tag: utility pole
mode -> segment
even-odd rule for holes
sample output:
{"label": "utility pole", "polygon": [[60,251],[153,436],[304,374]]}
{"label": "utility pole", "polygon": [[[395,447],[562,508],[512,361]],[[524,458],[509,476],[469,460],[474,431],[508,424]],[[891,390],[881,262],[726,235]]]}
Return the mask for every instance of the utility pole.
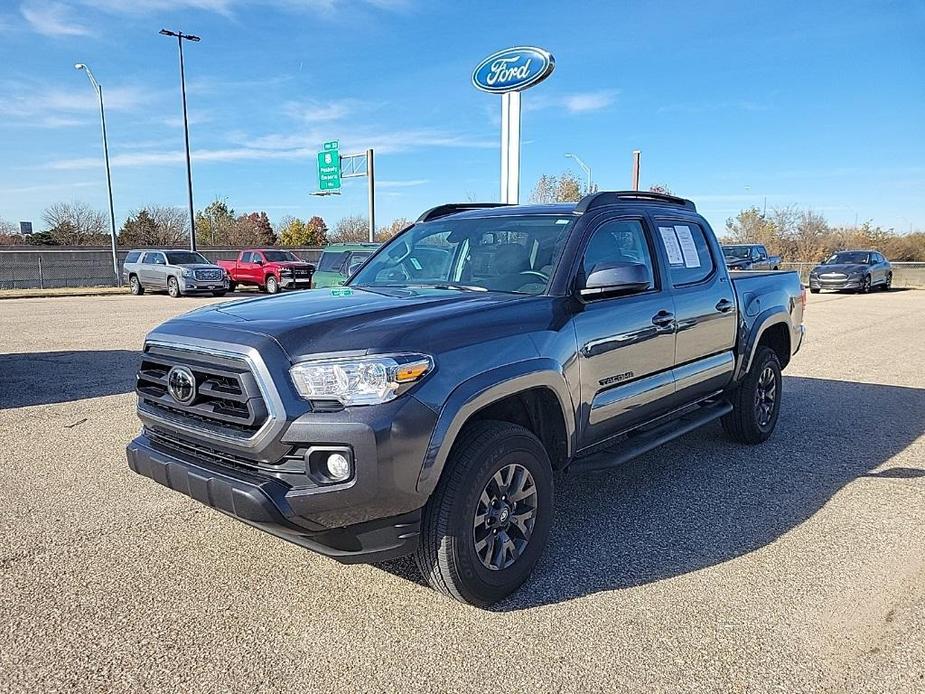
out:
{"label": "utility pole", "polygon": [[640,150],[633,150],[632,190],[639,191],[640,171],[640,164],[641,154]]}
{"label": "utility pole", "polygon": [[366,151],[367,161],[368,195],[369,238],[370,243],[375,241],[375,193],[374,152],[371,148]]}
{"label": "utility pole", "polygon": [[167,29],[162,29],[159,33],[166,36],[176,37],[178,42],[181,91],[185,144],[186,163],[187,169],[188,197],[190,218],[190,250],[196,252],[196,241],[195,218],[193,199],[190,150],[187,105],[185,85],[185,75],[183,51],[183,39],[198,43],[201,39],[197,36],[185,34],[180,31],[175,32]]}
{"label": "utility pole", "polygon": [[118,262],[116,228],[115,224],[110,162],[108,148],[108,144],[102,88],[93,75],[89,67],[79,62],[74,68],[85,71],[92,86],[97,93],[99,102],[102,130],[102,137],[108,193],[111,228],[111,248],[114,274],[117,287],[122,285]]}

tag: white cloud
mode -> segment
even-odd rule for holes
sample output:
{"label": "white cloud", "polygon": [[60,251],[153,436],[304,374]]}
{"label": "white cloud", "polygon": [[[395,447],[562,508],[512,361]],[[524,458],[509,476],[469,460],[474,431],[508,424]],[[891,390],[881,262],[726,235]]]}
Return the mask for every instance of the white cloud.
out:
{"label": "white cloud", "polygon": [[30,0],[20,5],[20,11],[23,17],[36,32],[51,37],[91,35],[92,31],[77,20],[72,7],[61,2],[45,2],[41,0]]}
{"label": "white cloud", "polygon": [[[97,96],[89,84],[84,83],[81,88],[76,87],[65,89],[39,84],[28,84],[20,82],[0,82],[0,92],[4,93],[4,99],[0,100],[0,114],[8,125],[51,128],[70,127],[85,124],[98,110]],[[151,94],[139,88],[131,87],[126,88],[117,87],[105,90],[106,111],[130,111],[143,105],[149,101]]]}
{"label": "white cloud", "polygon": [[615,90],[600,90],[598,91],[572,94],[564,97],[563,102],[566,109],[572,113],[582,113],[604,109],[612,104],[615,100],[618,92]]}
{"label": "white cloud", "polygon": [[395,188],[414,187],[427,184],[431,181],[427,179],[416,179],[412,180],[376,180],[376,188]]}
{"label": "white cloud", "polygon": [[307,123],[340,120],[352,115],[361,109],[369,107],[357,99],[342,99],[320,102],[316,101],[296,102],[285,103],[282,107],[283,113],[290,117]]}

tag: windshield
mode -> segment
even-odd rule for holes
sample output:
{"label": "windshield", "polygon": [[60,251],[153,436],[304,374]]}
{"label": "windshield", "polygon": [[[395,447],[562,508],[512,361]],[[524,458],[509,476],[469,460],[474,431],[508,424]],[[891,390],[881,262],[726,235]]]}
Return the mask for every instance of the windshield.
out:
{"label": "windshield", "polygon": [[750,258],[751,250],[751,246],[723,246],[722,250],[725,257],[732,260],[737,259],[746,259]]}
{"label": "windshield", "polygon": [[824,264],[869,264],[869,254],[865,252],[840,252],[834,254],[826,260]]}
{"label": "windshield", "polygon": [[268,262],[301,262],[301,259],[296,256],[291,252],[285,251],[269,250],[271,251],[263,251],[263,255]]}
{"label": "windshield", "polygon": [[479,291],[494,291],[535,295],[546,291],[551,274],[572,224],[571,216],[525,215],[473,219],[437,220],[416,225],[392,239],[348,283],[353,286],[429,286]]}
{"label": "windshield", "polygon": [[321,256],[318,267],[318,272],[337,272],[344,259],[346,251],[336,252],[324,251]]}
{"label": "windshield", "polygon": [[207,259],[198,253],[186,251],[181,251],[177,252],[167,252],[166,255],[169,264],[174,265],[203,264],[212,264]]}

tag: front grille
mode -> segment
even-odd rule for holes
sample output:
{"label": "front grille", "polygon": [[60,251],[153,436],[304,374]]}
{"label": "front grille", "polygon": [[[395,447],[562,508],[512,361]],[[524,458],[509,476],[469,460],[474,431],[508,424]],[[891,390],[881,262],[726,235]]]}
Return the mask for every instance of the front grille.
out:
{"label": "front grille", "polygon": [[840,273],[826,273],[821,275],[820,274],[820,278],[826,280],[835,280],[839,281],[847,279],[847,275]]}
{"label": "front grille", "polygon": [[223,277],[223,272],[220,270],[205,269],[207,270],[195,270],[194,273],[197,280],[221,280]]}
{"label": "front grille", "polygon": [[[269,415],[265,401],[247,362],[238,358],[195,352],[158,345],[147,345],[136,378],[136,391],[139,397],[139,408],[156,415],[166,422],[199,428],[212,433],[241,438],[250,438],[267,422]],[[168,390],[168,375],[173,367],[188,367],[195,382],[193,399],[187,403],[179,402]]]}

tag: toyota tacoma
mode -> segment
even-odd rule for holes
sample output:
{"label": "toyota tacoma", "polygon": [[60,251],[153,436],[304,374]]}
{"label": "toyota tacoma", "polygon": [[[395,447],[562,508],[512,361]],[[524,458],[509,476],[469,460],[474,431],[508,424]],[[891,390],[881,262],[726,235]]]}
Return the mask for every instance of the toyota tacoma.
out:
{"label": "toyota tacoma", "polygon": [[757,445],[772,435],[781,409],[782,371],[802,344],[805,295],[795,272],[729,274],[713,230],[688,199],[646,192],[597,192],[576,203],[541,205],[457,204],[434,207],[368,258],[342,287],[207,306],[164,323],[147,336],[137,377],[137,411],[144,427],[127,448],[130,469],[257,528],[343,562],[379,562],[410,553],[430,586],[459,600],[483,606],[508,596],[525,581],[542,553],[553,519],[554,472],[600,470],[623,462],[717,419],[735,441]]}

